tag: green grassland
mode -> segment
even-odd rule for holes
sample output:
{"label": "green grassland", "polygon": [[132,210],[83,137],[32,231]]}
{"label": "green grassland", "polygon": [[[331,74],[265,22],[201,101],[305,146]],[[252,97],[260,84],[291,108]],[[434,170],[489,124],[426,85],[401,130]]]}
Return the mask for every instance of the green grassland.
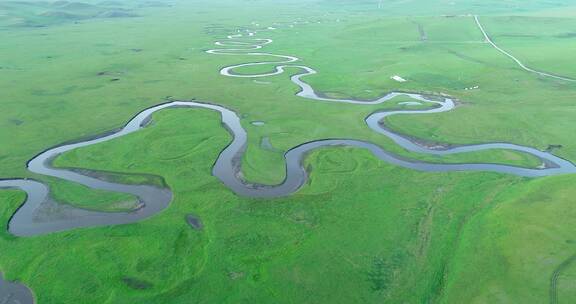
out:
{"label": "green grassland", "polygon": [[[101,145],[103,149],[116,147],[115,152],[98,154],[102,170],[162,174],[176,194],[171,207],[162,214],[142,223],[105,228],[83,229],[81,234],[75,231],[14,241],[2,254],[2,261],[16,261],[2,266],[9,273],[25,273],[42,265],[53,265],[48,270],[19,276],[33,287],[41,301],[50,303],[57,292],[59,301],[76,302],[98,290],[115,290],[113,296],[104,291],[91,301],[162,303],[166,302],[187,303],[190,298],[200,298],[204,302],[282,302],[284,293],[291,296],[287,302],[315,302],[324,301],[341,303],[403,299],[408,293],[416,301],[438,291],[432,283],[441,272],[467,214],[491,202],[490,193],[499,193],[504,186],[522,179],[489,174],[423,174],[391,166],[376,160],[367,152],[348,149],[328,149],[315,152],[306,163],[314,168],[309,187],[292,197],[270,201],[240,199],[222,187],[210,173],[211,163],[205,161],[225,146],[230,137],[219,125],[217,115],[206,111],[174,109],[160,113],[154,126],[139,133]],[[192,136],[190,143],[183,142],[182,149],[189,152],[167,160],[161,143],[149,145],[148,138],[177,139]],[[196,213],[207,224],[203,231],[194,231],[184,223],[184,214]],[[122,283],[125,276],[153,285],[149,290],[133,290]],[[48,282],[57,276],[63,286],[70,286],[81,280],[81,286],[71,291],[66,287],[59,294]],[[49,241],[54,247],[41,256],[29,249]],[[144,158],[131,168],[126,162],[126,154]],[[343,281],[325,282],[326,270],[333,278],[348,277]],[[83,275],[67,275],[63,272],[84,269]],[[220,293],[209,292],[214,286],[224,286]],[[420,284],[424,276],[431,284]],[[422,278],[413,275],[417,272],[425,272]],[[363,182],[343,177],[352,175]],[[342,287],[335,289],[332,284],[338,284]],[[203,131],[191,134],[190,130]],[[29,258],[21,252],[29,252]]]}
{"label": "green grassland", "polygon": [[570,64],[563,64],[561,60],[557,60],[557,58],[569,58],[576,47],[576,32],[574,29],[576,25],[576,21],[572,18],[528,17],[517,17],[504,17],[487,19],[486,26],[500,46],[510,51],[525,62],[529,66],[538,69],[546,69],[552,73],[562,75],[566,77],[576,78],[576,75]]}
{"label": "green grassland", "polygon": [[[362,120],[373,111],[402,108],[403,97],[381,105],[360,106],[311,101],[294,96],[297,89],[289,80],[290,73],[262,79],[269,84],[220,76],[218,70],[227,65],[273,59],[250,56],[217,56],[204,53],[225,36],[256,21],[265,27],[299,20],[311,22],[258,34],[275,40],[264,52],[297,56],[320,73],[305,80],[329,96],[375,98],[392,90],[448,94],[460,100],[455,111],[431,115],[400,115],[388,118],[387,125],[397,131],[434,142],[464,144],[506,141],[545,149],[550,145],[563,145],[553,153],[576,162],[575,84],[540,77],[525,71],[486,43],[469,14],[478,14],[493,40],[534,69],[576,78],[576,64],[570,60],[575,44],[576,6],[567,1],[459,1],[452,6],[448,1],[387,1],[377,10],[378,1],[271,1],[175,1],[159,3],[135,0],[118,2],[7,2],[0,4],[0,88],[0,150],[0,178],[32,177],[49,183],[57,200],[85,208],[111,211],[135,208],[134,198],[116,193],[104,193],[26,172],[25,162],[49,146],[119,128],[138,111],[168,99],[193,99],[221,104],[238,112],[249,135],[248,150],[242,162],[244,176],[251,181],[274,184],[284,179],[283,152],[301,143],[324,138],[350,138],[372,141],[399,155],[430,162],[493,162],[532,167],[540,165],[536,159],[518,152],[488,151],[440,158],[408,152],[370,130]],[[214,112],[196,109],[168,109],[155,114],[151,125],[137,133],[102,144],[73,151],[55,159],[55,165],[114,172],[120,181],[164,183],[174,191],[174,200],[165,211],[145,221],[128,225],[83,229],[30,238],[17,238],[0,231],[0,269],[8,279],[21,281],[31,287],[39,303],[440,303],[569,303],[575,302],[576,263],[569,263],[576,252],[573,208],[576,176],[560,176],[533,180],[491,173],[422,173],[392,166],[359,149],[333,148],[315,151],[305,160],[311,174],[308,184],[294,196],[270,200],[256,200],[237,197],[210,174],[213,161],[231,139]],[[0,220],[5,224],[24,199],[22,192],[2,190],[0,194]],[[203,230],[191,230],[184,217],[192,212],[205,224]],[[237,70],[242,73],[270,71],[272,65]],[[398,74],[409,81],[401,84],[389,78]],[[274,149],[262,147],[262,138],[268,138]],[[250,125],[251,121],[265,121],[265,126]]]}

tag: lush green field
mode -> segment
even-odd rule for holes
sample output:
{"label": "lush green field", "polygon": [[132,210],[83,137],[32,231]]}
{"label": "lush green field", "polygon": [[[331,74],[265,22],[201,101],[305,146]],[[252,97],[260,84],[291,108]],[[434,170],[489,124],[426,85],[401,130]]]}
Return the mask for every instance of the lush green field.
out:
{"label": "lush green field", "polygon": [[[118,128],[140,110],[168,99],[195,99],[220,104],[238,112],[249,135],[248,150],[242,162],[244,176],[252,182],[279,183],[284,177],[283,152],[301,143],[324,138],[351,138],[371,141],[403,156],[431,162],[492,162],[537,167],[539,161],[527,155],[508,151],[490,151],[439,157],[408,152],[370,130],[362,120],[374,110],[402,108],[403,97],[386,104],[365,106],[327,103],[298,98],[288,73],[255,81],[220,76],[218,70],[224,66],[273,58],[246,56],[215,56],[203,52],[238,29],[274,26],[280,29],[257,34],[274,40],[264,52],[297,56],[320,73],[305,80],[329,96],[374,98],[393,90],[449,94],[460,101],[455,111],[432,115],[405,115],[390,117],[385,123],[396,131],[435,142],[460,144],[510,142],[546,149],[550,145],[563,145],[553,153],[576,162],[575,83],[540,77],[527,72],[486,43],[470,14],[477,14],[494,41],[533,68],[576,79],[576,64],[571,58],[576,48],[576,5],[564,0],[548,1],[385,1],[317,0],[202,1],[198,0],[77,2],[7,1],[0,3],[0,144],[0,178],[31,177],[47,182],[60,202],[101,210],[127,210],[136,206],[132,196],[101,192],[29,173],[24,165],[34,155],[56,144]],[[337,148],[314,151],[305,161],[312,174],[306,187],[291,197],[269,200],[240,199],[211,175],[211,164],[231,139],[214,112],[196,109],[171,109],[155,114],[152,124],[140,132],[99,145],[73,151],[54,160],[56,165],[116,172],[119,179],[168,184],[176,196],[168,209],[148,220],[130,225],[84,229],[20,239],[0,231],[0,270],[7,279],[22,281],[33,290],[39,303],[575,303],[576,250],[573,175],[532,180],[490,173],[422,173],[392,166],[359,149]],[[21,192],[2,190],[0,194],[0,220],[5,224],[25,197]],[[205,227],[195,231],[184,222],[187,214],[198,215]],[[237,70],[243,73],[270,71],[272,65]],[[400,83],[389,78],[398,74],[409,81]],[[265,121],[265,126],[253,126],[251,121]],[[274,149],[261,146],[265,137]],[[297,20],[309,23],[288,26]]]}

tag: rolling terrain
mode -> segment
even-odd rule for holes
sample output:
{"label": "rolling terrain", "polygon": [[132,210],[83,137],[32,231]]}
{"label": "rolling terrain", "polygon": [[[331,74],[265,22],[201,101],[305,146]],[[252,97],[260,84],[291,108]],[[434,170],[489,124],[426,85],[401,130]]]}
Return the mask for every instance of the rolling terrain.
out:
{"label": "rolling terrain", "polygon": [[[22,178],[45,182],[57,204],[101,212],[138,212],[139,202],[133,195],[91,189],[76,183],[31,172],[25,165],[48,148],[117,130],[143,109],[178,100],[213,103],[235,112],[247,136],[246,150],[239,161],[242,179],[252,184],[280,184],[286,176],[284,153],[302,144],[325,139],[347,139],[373,143],[403,159],[436,164],[488,163],[542,170],[542,158],[505,148],[445,155],[416,152],[369,128],[364,119],[379,111],[429,111],[432,106],[401,95],[383,103],[360,105],[312,100],[298,96],[302,89],[292,80],[303,68],[287,68],[283,73],[258,78],[253,75],[274,73],[277,64],[244,65],[248,63],[283,61],[271,53],[298,58],[285,64],[309,67],[318,73],[302,78],[327,100],[373,100],[392,92],[406,92],[453,99],[456,108],[436,114],[387,116],[383,122],[386,128],[431,149],[505,142],[544,151],[569,163],[576,163],[575,92],[576,64],[569,59],[576,48],[576,6],[567,1],[460,1],[452,6],[444,1],[231,1],[4,1],[0,6],[0,87],[0,136],[0,179]],[[0,232],[0,270],[6,281],[22,283],[31,290],[37,303],[359,303],[571,303],[576,301],[575,278],[574,173],[535,178],[495,172],[423,172],[388,163],[357,147],[325,147],[311,151],[302,161],[309,178],[291,195],[264,199],[238,195],[213,174],[215,161],[232,140],[218,113],[199,108],[170,108],[154,113],[143,129],[128,135],[66,152],[51,161],[56,168],[88,169],[116,182],[169,188],[173,196],[169,206],[146,219],[128,224],[84,228],[20,238],[5,229]],[[0,217],[5,227],[26,198],[22,191],[0,190]],[[252,51],[249,38],[274,40]],[[231,56],[211,54],[208,50],[240,48]],[[230,71],[232,78],[221,74],[223,68],[241,65]],[[245,52],[267,53],[255,56]]]}

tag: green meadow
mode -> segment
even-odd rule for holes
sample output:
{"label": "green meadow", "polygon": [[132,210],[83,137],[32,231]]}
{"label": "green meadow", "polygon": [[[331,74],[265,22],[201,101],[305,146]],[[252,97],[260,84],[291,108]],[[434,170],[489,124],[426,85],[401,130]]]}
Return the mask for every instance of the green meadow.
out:
{"label": "green meadow", "polygon": [[[136,209],[137,201],[129,195],[92,190],[80,185],[30,173],[25,162],[51,146],[120,128],[141,109],[170,100],[195,100],[219,104],[238,112],[249,137],[242,163],[243,177],[252,182],[278,184],[284,179],[284,152],[302,143],[325,138],[349,138],[374,142],[403,157],[437,163],[498,163],[535,168],[542,164],[530,155],[500,149],[441,157],[409,152],[368,128],[363,119],[376,110],[427,108],[400,104],[409,100],[402,96],[380,105],[353,105],[314,101],[294,96],[298,89],[289,79],[297,68],[280,75],[258,79],[223,77],[217,71],[228,65],[277,59],[265,56],[227,56],[206,54],[217,42],[242,29],[278,28],[258,33],[256,37],[275,40],[261,51],[300,57],[300,63],[320,72],[303,80],[330,97],[374,99],[393,90],[448,95],[459,101],[456,110],[438,114],[390,116],[384,123],[392,130],[431,142],[454,144],[509,142],[547,150],[552,144],[554,154],[576,163],[576,83],[531,74],[486,43],[472,16],[477,15],[494,42],[533,69],[576,79],[576,5],[568,1],[479,1],[225,0],[31,1],[1,1],[0,7],[0,178],[34,178],[50,185],[53,197],[60,202],[94,210],[123,211]],[[0,230],[0,270],[7,279],[22,282],[33,290],[37,303],[574,303],[576,299],[575,175],[531,179],[486,172],[423,173],[387,164],[362,149],[336,147],[316,150],[304,160],[310,174],[309,182],[293,196],[267,200],[238,197],[211,174],[212,164],[231,139],[216,112],[199,109],[167,109],[154,114],[151,124],[134,134],[64,154],[54,160],[55,167],[101,170],[123,182],[166,184],[175,194],[167,210],[136,224],[73,230],[22,239]],[[5,227],[26,196],[17,190],[0,190],[0,219]],[[273,71],[273,64],[236,70],[248,74]],[[190,213],[201,219],[204,228],[195,231],[185,221]],[[400,83],[390,78],[396,74],[408,81]]]}

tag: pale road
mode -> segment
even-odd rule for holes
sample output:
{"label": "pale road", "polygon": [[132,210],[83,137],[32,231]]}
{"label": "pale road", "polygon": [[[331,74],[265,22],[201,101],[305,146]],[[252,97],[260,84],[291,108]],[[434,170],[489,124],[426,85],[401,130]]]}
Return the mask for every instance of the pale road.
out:
{"label": "pale road", "polygon": [[535,70],[528,67],[524,64],[518,59],[508,52],[496,45],[493,41],[489,36],[480,22],[478,16],[475,14],[474,18],[477,25],[480,30],[483,34],[487,42],[496,49],[513,60],[523,69],[529,72],[537,74],[541,76],[549,77],[565,81],[576,82],[576,80],[570,78],[554,75],[548,73]]}

